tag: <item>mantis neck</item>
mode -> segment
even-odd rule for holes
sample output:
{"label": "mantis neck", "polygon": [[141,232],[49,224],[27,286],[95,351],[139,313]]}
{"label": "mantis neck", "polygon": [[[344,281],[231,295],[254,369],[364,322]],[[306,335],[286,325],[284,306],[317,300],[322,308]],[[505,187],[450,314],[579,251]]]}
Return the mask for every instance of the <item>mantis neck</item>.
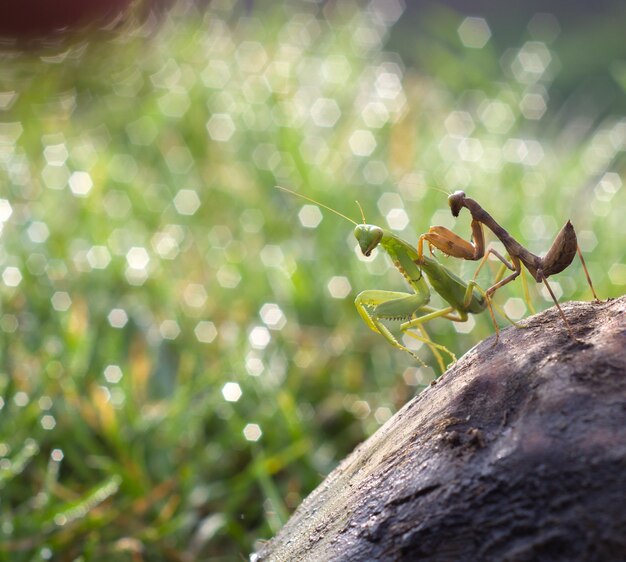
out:
{"label": "mantis neck", "polygon": [[518,258],[528,269],[534,276],[542,261],[540,257],[529,251],[520,244],[501,226],[497,223],[494,218],[474,200],[465,196],[463,204],[470,212],[473,219],[486,225],[496,236],[501,241],[508,253],[513,258]]}

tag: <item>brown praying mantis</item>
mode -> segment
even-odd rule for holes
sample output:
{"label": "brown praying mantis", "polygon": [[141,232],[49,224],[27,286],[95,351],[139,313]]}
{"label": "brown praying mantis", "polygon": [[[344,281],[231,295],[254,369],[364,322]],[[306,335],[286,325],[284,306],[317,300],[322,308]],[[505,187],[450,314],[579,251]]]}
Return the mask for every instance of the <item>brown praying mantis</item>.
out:
{"label": "brown praying mantis", "polygon": [[[475,280],[466,282],[433,258],[424,255],[412,245],[391,232],[375,225],[366,224],[363,215],[363,224],[359,224],[334,209],[303,195],[278,185],[279,189],[323,207],[355,225],[354,233],[362,253],[368,257],[378,245],[388,254],[394,265],[403,276],[414,293],[380,290],[364,290],[355,298],[355,305],[364,322],[375,332],[380,333],[392,346],[407,352],[423,364],[421,359],[399,341],[384,323],[384,321],[401,320],[400,330],[430,347],[443,373],[445,367],[439,351],[446,352],[455,362],[457,357],[445,347],[432,341],[424,328],[425,323],[436,318],[444,318],[457,322],[464,322],[470,314],[478,314],[488,309],[497,333],[498,328],[490,301]],[[428,306],[431,293],[425,280],[424,273],[430,283],[431,288],[450,305],[439,310]],[[421,335],[414,333],[412,329],[420,330]]]}
{"label": "brown praying mantis", "polygon": [[[488,301],[496,290],[517,278],[521,272],[521,264],[525,266],[537,283],[544,283],[558,310],[572,339],[576,341],[573,331],[547,279],[548,277],[564,270],[572,263],[574,256],[578,253],[589,285],[596,301],[599,302],[581,251],[578,245],[574,228],[569,219],[557,235],[552,245],[544,257],[539,257],[525,248],[518,242],[483,209],[475,200],[470,198],[462,191],[455,191],[448,199],[452,214],[457,218],[463,206],[470,211],[472,218],[471,224],[473,243],[460,237],[445,227],[439,226],[432,226],[427,233],[421,236],[418,245],[418,256],[422,258],[424,241],[448,255],[467,260],[482,260],[474,275],[474,279],[491,253],[514,273],[503,279],[499,280],[484,293]],[[503,244],[509,256],[510,262],[493,248],[485,249],[483,225],[487,226]]]}

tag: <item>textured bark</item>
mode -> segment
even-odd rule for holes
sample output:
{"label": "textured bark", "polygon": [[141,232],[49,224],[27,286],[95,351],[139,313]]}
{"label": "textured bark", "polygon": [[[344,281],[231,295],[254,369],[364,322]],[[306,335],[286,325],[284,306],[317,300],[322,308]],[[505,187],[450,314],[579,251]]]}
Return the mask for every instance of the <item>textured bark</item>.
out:
{"label": "textured bark", "polygon": [[580,342],[573,342],[554,308],[525,320],[526,329],[504,329],[496,346],[492,337],[473,348],[437,381],[409,403],[338,466],[302,504],[283,529],[252,558],[267,561],[359,561],[370,560],[485,561],[626,561],[626,297],[601,303],[569,303],[562,306]]}

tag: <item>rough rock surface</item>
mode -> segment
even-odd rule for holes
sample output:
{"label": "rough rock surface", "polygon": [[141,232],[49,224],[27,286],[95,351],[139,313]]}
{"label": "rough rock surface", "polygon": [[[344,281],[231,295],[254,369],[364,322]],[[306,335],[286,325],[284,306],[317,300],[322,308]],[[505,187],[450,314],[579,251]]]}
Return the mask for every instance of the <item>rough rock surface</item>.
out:
{"label": "rough rock surface", "polygon": [[491,338],[474,347],[434,384],[416,397],[340,464],[303,503],[281,531],[253,559],[268,561],[363,561],[367,560],[482,561],[626,561],[626,297],[599,303],[569,303],[562,306],[580,341],[572,341],[554,308],[525,320],[526,329],[504,329],[496,346]]}

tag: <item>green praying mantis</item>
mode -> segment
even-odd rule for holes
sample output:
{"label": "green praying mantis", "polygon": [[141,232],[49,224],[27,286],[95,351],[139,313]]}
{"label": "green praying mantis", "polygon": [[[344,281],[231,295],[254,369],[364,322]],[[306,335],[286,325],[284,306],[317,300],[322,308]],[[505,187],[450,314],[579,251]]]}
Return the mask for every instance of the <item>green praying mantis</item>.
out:
{"label": "green praying mantis", "polygon": [[[440,351],[449,355],[456,362],[456,356],[444,346],[431,341],[423,325],[436,318],[444,318],[454,322],[465,322],[470,314],[478,314],[488,309],[497,333],[498,327],[489,298],[475,280],[465,281],[433,258],[424,255],[422,245],[428,238],[428,234],[421,236],[417,248],[386,229],[366,223],[363,215],[363,224],[359,224],[341,213],[311,198],[283,187],[277,186],[281,190],[321,206],[355,225],[354,234],[363,255],[369,256],[376,247],[382,247],[412,289],[414,293],[382,290],[364,290],[355,299],[356,308],[367,326],[384,337],[391,345],[408,353],[424,365],[422,359],[399,341],[384,323],[385,321],[400,320],[400,331],[426,344],[432,351],[442,371],[445,367]],[[431,288],[450,305],[439,310],[428,305],[432,293],[424,277],[427,277]],[[419,330],[420,334],[414,333],[413,329]]]}

